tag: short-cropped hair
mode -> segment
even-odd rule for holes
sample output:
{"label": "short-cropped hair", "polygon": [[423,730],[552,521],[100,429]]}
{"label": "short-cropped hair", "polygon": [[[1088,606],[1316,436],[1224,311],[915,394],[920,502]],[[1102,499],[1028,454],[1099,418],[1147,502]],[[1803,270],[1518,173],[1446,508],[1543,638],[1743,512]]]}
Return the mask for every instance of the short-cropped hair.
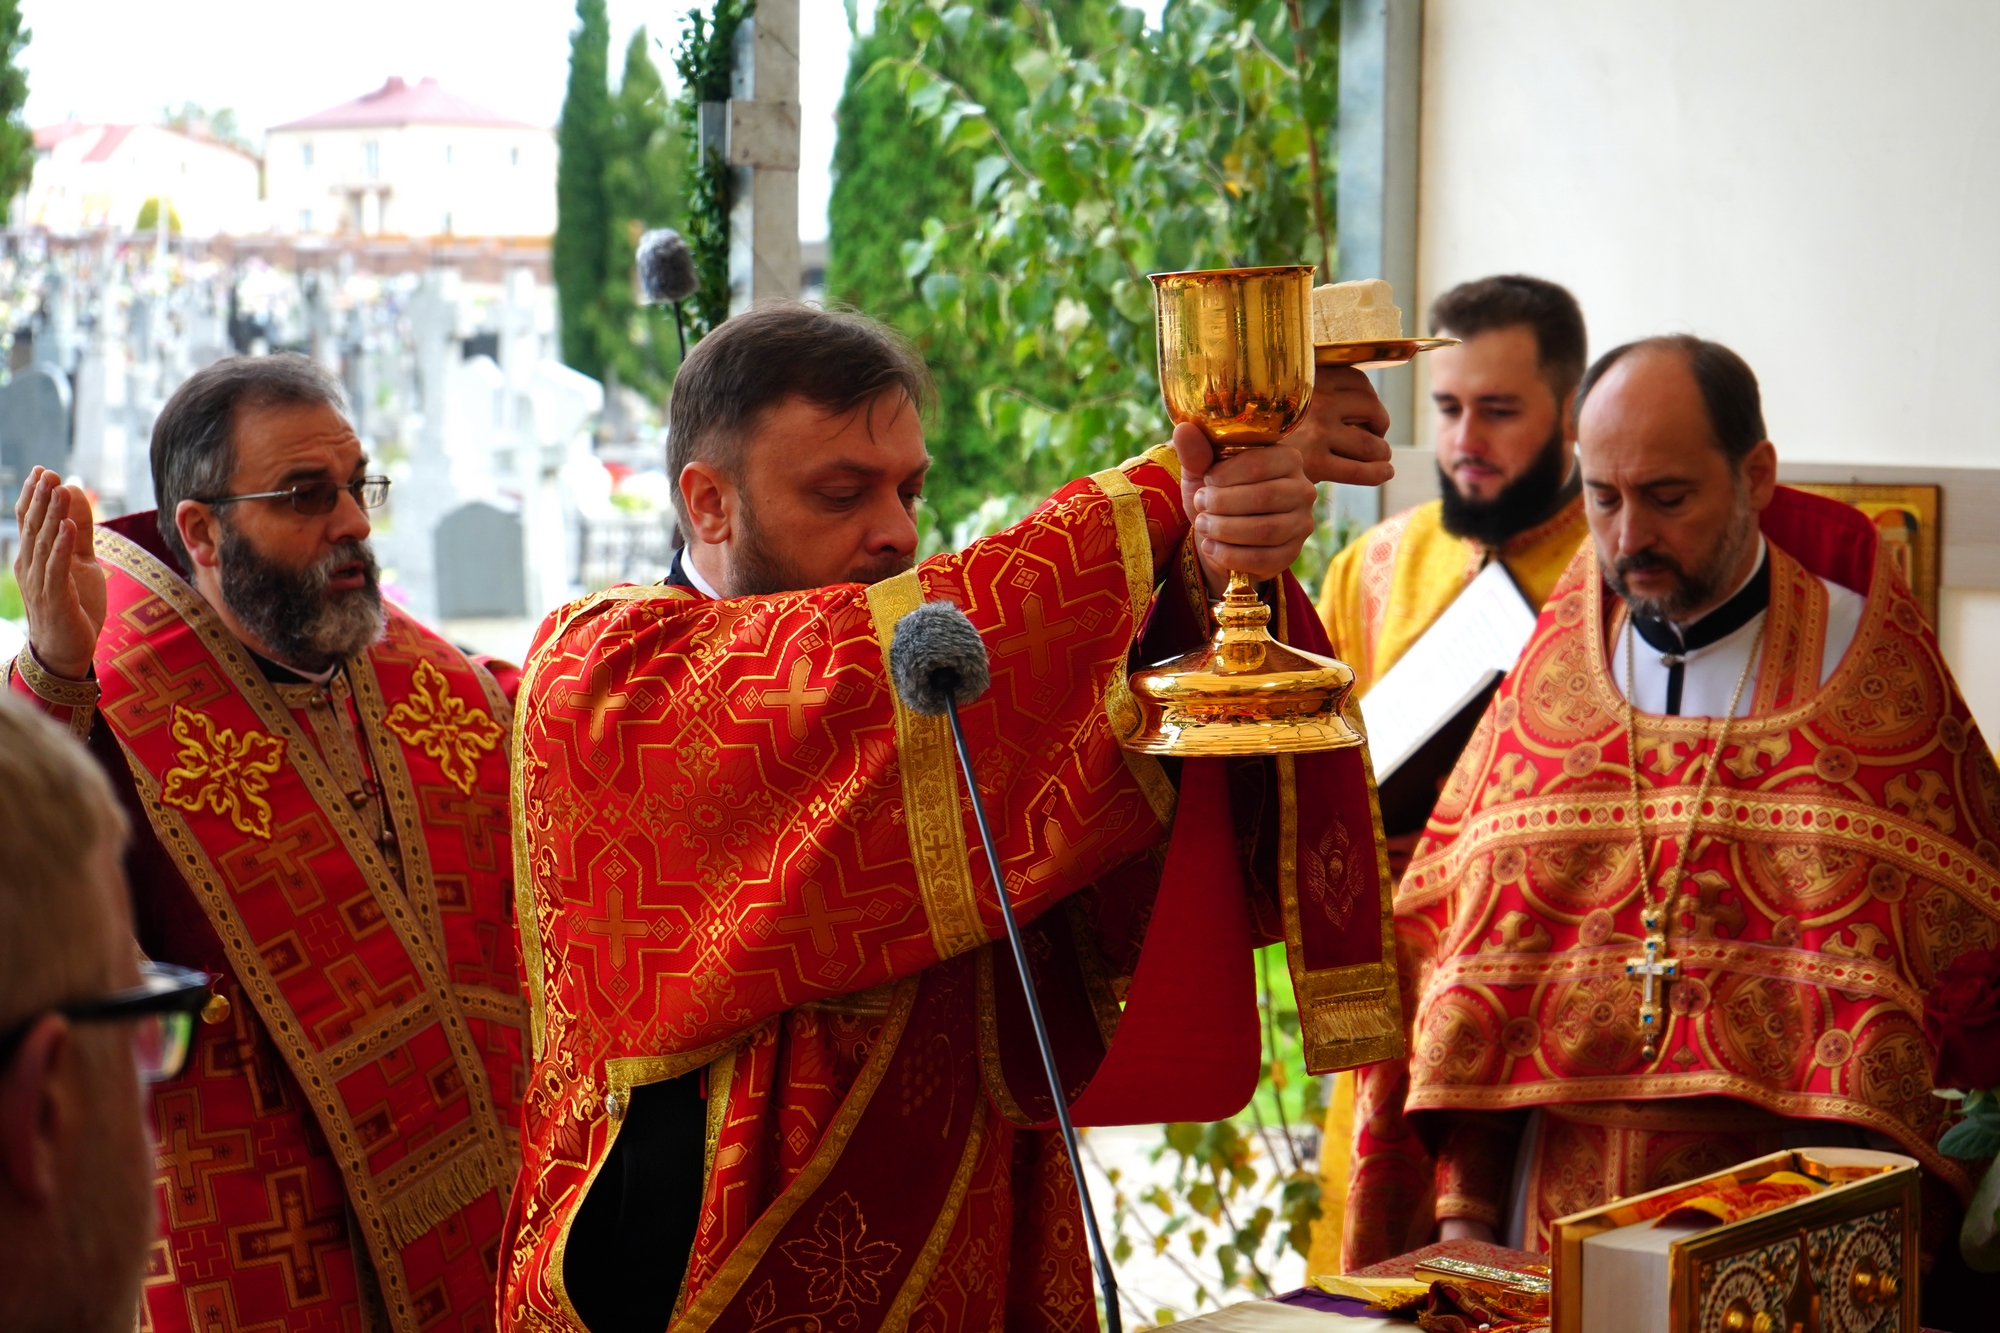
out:
{"label": "short-cropped hair", "polygon": [[1605,353],[1590,367],[1580,386],[1577,404],[1579,419],[1584,402],[1593,388],[1614,365],[1633,352],[1664,352],[1682,356],[1699,388],[1717,447],[1735,468],[1767,434],[1758,382],[1749,365],[1729,347],[1690,335],[1682,334],[1651,337],[1623,344]]}
{"label": "short-cropped hair", "polygon": [[283,352],[265,356],[230,356],[192,374],[169,399],[156,420],[151,439],[150,459],[158,508],[157,524],[163,541],[188,574],[194,566],[180,538],[175,515],[180,500],[201,500],[226,493],[236,465],[234,426],[239,409],[290,404],[328,405],[345,414],[344,396],[337,378],[309,357]]}
{"label": "short-cropped hair", "polygon": [[26,1017],[38,1008],[77,997],[77,987],[88,986],[102,958],[88,954],[104,937],[103,923],[95,918],[102,896],[84,891],[101,850],[121,853],[127,833],[126,818],[104,775],[86,749],[55,724],[25,705],[0,695],[0,1027]]}
{"label": "short-cropped hair", "polygon": [[893,330],[859,313],[825,309],[788,302],[764,303],[719,325],[691,350],[676,377],[669,402],[668,471],[674,483],[674,503],[684,525],[688,518],[677,483],[684,468],[696,459],[712,462],[740,484],[741,446],[765,413],[790,398],[799,397],[837,416],[867,404],[886,392],[898,393],[920,412],[928,408],[934,395],[932,378],[920,355]]}
{"label": "short-cropped hair", "polygon": [[1430,311],[1431,332],[1464,338],[1512,326],[1528,326],[1536,340],[1538,368],[1560,404],[1583,376],[1587,355],[1587,330],[1579,304],[1566,288],[1544,279],[1523,275],[1497,275],[1459,284],[1437,298]]}

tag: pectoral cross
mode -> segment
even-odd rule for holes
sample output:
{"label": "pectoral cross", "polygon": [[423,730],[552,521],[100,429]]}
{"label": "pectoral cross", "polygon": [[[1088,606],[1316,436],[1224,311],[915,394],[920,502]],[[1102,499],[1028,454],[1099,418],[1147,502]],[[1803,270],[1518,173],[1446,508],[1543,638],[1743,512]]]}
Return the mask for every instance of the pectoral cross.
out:
{"label": "pectoral cross", "polygon": [[1668,956],[1663,912],[1654,907],[1645,913],[1644,920],[1647,930],[1643,956],[1626,962],[1627,975],[1638,975],[1644,977],[1640,1016],[1644,1058],[1649,1062],[1657,1058],[1661,1037],[1667,985],[1679,977],[1679,962]]}

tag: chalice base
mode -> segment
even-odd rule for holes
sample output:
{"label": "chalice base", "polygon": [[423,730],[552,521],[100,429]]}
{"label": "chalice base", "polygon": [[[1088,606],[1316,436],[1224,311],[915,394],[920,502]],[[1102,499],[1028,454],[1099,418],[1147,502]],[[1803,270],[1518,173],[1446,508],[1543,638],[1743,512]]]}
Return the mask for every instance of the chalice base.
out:
{"label": "chalice base", "polygon": [[1345,663],[1278,643],[1264,628],[1270,612],[1245,588],[1233,588],[1216,612],[1221,625],[1214,639],[1201,649],[1133,673],[1128,684],[1139,714],[1138,727],[1120,742],[1128,750],[1163,756],[1229,756],[1316,752],[1356,746],[1364,740],[1341,716],[1354,684],[1354,673]]}

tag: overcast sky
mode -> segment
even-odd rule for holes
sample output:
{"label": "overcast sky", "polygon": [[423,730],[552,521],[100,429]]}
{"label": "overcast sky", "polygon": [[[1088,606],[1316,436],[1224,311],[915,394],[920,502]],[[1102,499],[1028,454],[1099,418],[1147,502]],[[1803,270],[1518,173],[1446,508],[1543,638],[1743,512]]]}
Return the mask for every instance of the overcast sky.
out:
{"label": "overcast sky", "polygon": [[[210,109],[233,108],[244,132],[256,143],[264,129],[333,106],[379,87],[388,76],[435,77],[448,89],[497,112],[538,124],[554,124],[563,98],[574,6],[565,0],[348,0],[335,4],[274,0],[22,0],[24,23],[32,35],[24,56],[29,86],[27,120],[37,127],[73,116],[91,122],[142,122],[156,119],[161,107],[191,101]],[[800,231],[805,239],[824,238],[834,113],[845,74],[850,37],[841,0],[802,0]],[[671,81],[670,53],[691,0],[609,0],[615,78],[631,33],[641,23],[666,46],[655,48],[655,60]],[[864,24],[874,3],[862,0]]]}

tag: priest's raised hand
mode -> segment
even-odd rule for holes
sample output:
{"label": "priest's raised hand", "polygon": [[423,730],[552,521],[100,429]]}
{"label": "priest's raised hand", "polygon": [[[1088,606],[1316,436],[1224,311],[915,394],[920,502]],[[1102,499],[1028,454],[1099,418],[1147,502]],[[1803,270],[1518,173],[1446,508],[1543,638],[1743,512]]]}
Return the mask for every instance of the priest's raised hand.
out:
{"label": "priest's raised hand", "polygon": [[66,679],[78,681],[89,675],[92,655],[106,615],[106,575],[96,556],[90,503],[81,486],[63,485],[58,473],[36,466],[25,481],[15,509],[20,538],[13,569],[29,628],[30,653],[45,671]]}

